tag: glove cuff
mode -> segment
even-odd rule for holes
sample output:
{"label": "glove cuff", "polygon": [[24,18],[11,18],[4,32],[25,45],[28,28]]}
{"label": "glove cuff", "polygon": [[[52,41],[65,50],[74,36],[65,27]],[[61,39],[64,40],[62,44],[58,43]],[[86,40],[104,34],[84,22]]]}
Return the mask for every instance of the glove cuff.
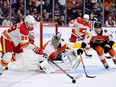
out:
{"label": "glove cuff", "polygon": [[36,45],[33,50],[35,52],[39,51],[38,50],[38,47]]}

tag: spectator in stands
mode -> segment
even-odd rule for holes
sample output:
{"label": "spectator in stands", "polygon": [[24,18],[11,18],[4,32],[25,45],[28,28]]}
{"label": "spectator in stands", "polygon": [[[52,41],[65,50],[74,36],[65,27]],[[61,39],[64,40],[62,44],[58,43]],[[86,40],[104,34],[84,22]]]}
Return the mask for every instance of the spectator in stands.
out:
{"label": "spectator in stands", "polygon": [[10,12],[7,2],[3,1],[5,2],[1,4],[3,5],[0,7],[0,14],[3,18],[7,16]]}
{"label": "spectator in stands", "polygon": [[58,21],[59,26],[65,26],[65,17],[62,15],[60,18],[59,23]]}
{"label": "spectator in stands", "polygon": [[57,19],[60,20],[60,16],[63,14],[60,8],[59,9],[59,4],[55,3],[54,10],[54,16],[57,16]]}
{"label": "spectator in stands", "polygon": [[34,8],[32,14],[33,15],[35,19],[37,19],[39,15],[37,12],[37,10],[38,9]]}
{"label": "spectator in stands", "polygon": [[16,17],[16,23],[21,22],[23,20],[23,16],[20,9],[19,11],[18,9]]}
{"label": "spectator in stands", "polygon": [[95,4],[93,7],[94,9],[92,11],[96,17],[100,20],[100,18],[102,15],[101,16],[100,12],[96,6]]}
{"label": "spectator in stands", "polygon": [[97,3],[95,4],[98,10],[101,11],[103,10],[103,5],[101,1],[102,0],[97,0]]}
{"label": "spectator in stands", "polygon": [[10,13],[10,9],[6,0],[5,2],[4,0],[3,7],[1,7],[3,14],[4,18],[5,17]]}
{"label": "spectator in stands", "polygon": [[107,21],[105,22],[105,26],[112,26],[110,27],[116,26],[116,22],[113,20],[112,21],[112,16],[109,16]]}
{"label": "spectator in stands", "polygon": [[87,0],[89,1],[85,3],[86,13],[88,12],[92,12],[90,11],[93,10],[94,3],[93,5],[92,0]]}
{"label": "spectator in stands", "polygon": [[106,8],[110,9],[112,5],[112,1],[111,3],[110,0],[106,0],[104,6],[106,10]]}
{"label": "spectator in stands", "polygon": [[42,21],[47,22],[51,22],[52,19],[51,18],[49,13],[47,13],[49,12],[45,13]]}
{"label": "spectator in stands", "polygon": [[69,9],[73,8],[74,4],[74,0],[67,0],[67,8]]}
{"label": "spectator in stands", "polygon": [[51,14],[52,10],[52,4],[50,4],[50,0],[45,0],[45,4],[43,5],[43,9],[46,9],[47,12]]}
{"label": "spectator in stands", "polygon": [[4,20],[3,19],[2,26],[12,26],[13,25],[11,21],[10,20],[10,16],[8,14]]}
{"label": "spectator in stands", "polygon": [[67,2],[67,17],[68,23],[71,19],[72,21],[72,16],[71,18],[72,14],[72,10],[71,9],[73,8],[74,4],[72,0],[67,0],[66,4]]}
{"label": "spectator in stands", "polygon": [[27,11],[28,9],[30,13],[32,13],[34,8],[34,2],[31,1],[33,0],[28,0],[30,1],[27,0],[27,5],[26,4]]}
{"label": "spectator in stands", "polygon": [[73,19],[77,19],[75,18],[79,17],[79,13],[81,10],[82,6],[77,2],[76,2],[71,10],[72,14],[71,12],[71,18]]}

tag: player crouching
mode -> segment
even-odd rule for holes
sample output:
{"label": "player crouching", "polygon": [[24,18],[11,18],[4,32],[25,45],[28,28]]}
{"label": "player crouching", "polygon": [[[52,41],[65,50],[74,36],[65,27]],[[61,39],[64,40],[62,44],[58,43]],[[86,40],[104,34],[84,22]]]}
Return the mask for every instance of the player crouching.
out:
{"label": "player crouching", "polygon": [[[1,60],[0,61],[0,75],[2,74],[5,68],[6,67],[7,67],[10,61],[14,61],[16,60],[16,56],[17,54],[20,55],[23,53],[23,48],[27,48],[32,50],[37,54],[41,54],[42,52],[42,50],[38,47],[37,47],[33,44],[32,43],[35,40],[32,40],[33,39],[29,36],[34,33],[33,27],[35,23],[35,18],[33,16],[29,15],[27,15],[24,20],[24,22],[17,23],[17,24],[12,26],[8,29],[4,31],[3,32],[1,36],[1,42],[3,55]],[[31,39],[31,42],[30,41]]]}
{"label": "player crouching", "polygon": [[[55,70],[52,65],[54,65],[49,61],[55,61],[53,62],[58,61],[59,61],[63,63],[72,61],[77,59],[77,53],[73,50],[68,47],[64,40],[59,37],[61,36],[56,35],[54,36],[53,36],[52,40],[48,41],[46,45],[44,47],[44,52],[43,57],[47,58],[41,63],[40,64],[41,68],[47,73],[55,72]],[[63,57],[66,56],[68,57]]]}
{"label": "player crouching", "polygon": [[[108,31],[107,33],[104,29],[104,31],[102,30],[102,26],[101,22],[95,22],[94,27],[95,28],[92,33],[92,35],[90,41],[90,45],[97,53],[101,61],[106,69],[110,68],[109,67],[108,63],[106,61],[106,57],[105,59],[104,53],[109,53],[109,54],[111,57],[115,65],[116,63],[116,53],[114,49],[112,47],[114,43],[112,35],[108,34]],[[81,49],[76,50],[79,52],[77,53],[83,53],[82,47]],[[83,47],[82,45],[83,49],[86,45],[83,41]]]}

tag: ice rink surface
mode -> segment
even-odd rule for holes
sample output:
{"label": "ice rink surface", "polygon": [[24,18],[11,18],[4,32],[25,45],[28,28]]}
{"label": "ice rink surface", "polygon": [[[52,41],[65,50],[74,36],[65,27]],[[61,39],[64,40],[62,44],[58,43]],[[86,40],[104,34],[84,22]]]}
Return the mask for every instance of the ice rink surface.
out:
{"label": "ice rink surface", "polygon": [[83,69],[82,64],[80,64],[76,71],[72,72],[66,72],[73,76],[75,76],[80,74],[84,75],[81,77],[83,78],[77,79],[75,84],[73,84],[71,79],[66,75],[62,72],[58,72],[50,74],[47,74],[43,72],[35,71],[12,71],[8,70],[3,73],[4,74],[0,76],[0,87],[116,87],[116,66],[112,61],[111,59],[107,59],[107,61],[110,67],[109,70],[105,69],[104,68],[97,55],[92,49],[91,52],[93,55],[93,57],[91,58],[85,58],[84,54],[83,57],[83,59],[85,64],[86,70],[88,75],[96,75],[96,77],[94,78],[87,78],[84,73]]}

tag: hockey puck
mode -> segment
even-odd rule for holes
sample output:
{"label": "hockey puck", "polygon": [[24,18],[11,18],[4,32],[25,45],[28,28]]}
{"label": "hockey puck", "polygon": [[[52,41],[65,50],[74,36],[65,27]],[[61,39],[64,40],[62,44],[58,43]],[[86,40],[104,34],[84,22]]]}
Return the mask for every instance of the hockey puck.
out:
{"label": "hockey puck", "polygon": [[76,79],[75,81],[73,78],[72,83],[76,83]]}

